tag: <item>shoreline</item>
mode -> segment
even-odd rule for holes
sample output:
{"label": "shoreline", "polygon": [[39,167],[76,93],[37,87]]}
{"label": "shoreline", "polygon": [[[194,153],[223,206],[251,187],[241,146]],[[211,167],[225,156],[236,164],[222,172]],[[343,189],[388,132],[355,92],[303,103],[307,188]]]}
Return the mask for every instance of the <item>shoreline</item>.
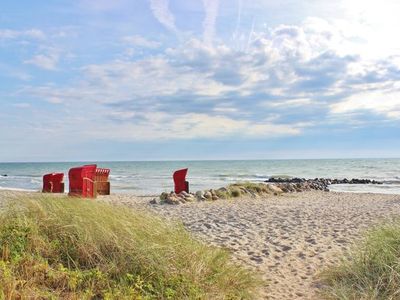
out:
{"label": "shoreline", "polygon": [[[399,195],[400,197],[400,192],[392,191],[394,192],[383,192],[381,191],[377,192],[371,191],[349,190],[343,190],[329,189],[328,193],[331,192],[335,193],[352,194],[360,194],[383,195]],[[142,198],[150,198],[159,197],[161,194],[137,194],[130,192],[124,192],[118,191],[114,192],[111,190],[111,196],[128,196]],[[9,192],[34,193],[35,194],[42,193],[41,189],[34,190],[34,189],[13,188],[11,187],[0,187],[0,194],[2,191]],[[68,196],[68,191],[56,195],[63,195]],[[294,194],[299,193],[303,193],[304,191],[300,192],[294,192]],[[162,192],[167,192],[166,190]],[[262,183],[264,182],[259,182]],[[350,185],[345,185],[348,186]]]}
{"label": "shoreline", "polygon": [[[116,205],[121,205],[136,209],[146,209],[164,218],[182,222],[186,229],[196,238],[208,244],[227,249],[235,261],[259,272],[266,283],[263,290],[263,297],[270,299],[318,299],[319,284],[317,274],[330,265],[338,264],[340,259],[365,232],[373,226],[396,219],[400,217],[400,195],[311,191],[256,198],[236,198],[232,200],[220,200],[212,202],[195,202],[179,205],[149,204],[151,197],[142,197],[126,194],[113,194],[109,196],[99,196],[97,201],[101,201]],[[37,191],[32,193],[0,190],[0,199],[3,194],[14,195],[38,195]]]}

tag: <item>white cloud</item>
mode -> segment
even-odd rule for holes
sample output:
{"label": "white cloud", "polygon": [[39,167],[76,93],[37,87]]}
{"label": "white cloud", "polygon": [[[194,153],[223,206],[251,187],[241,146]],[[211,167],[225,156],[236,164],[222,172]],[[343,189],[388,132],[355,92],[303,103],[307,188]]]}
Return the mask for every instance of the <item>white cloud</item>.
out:
{"label": "white cloud", "polygon": [[[99,122],[96,127],[91,127],[84,133],[93,138],[110,138],[116,140],[151,140],[184,139],[217,138],[231,136],[237,136],[241,138],[267,138],[290,135],[296,135],[300,134],[304,124],[293,124],[289,125],[283,124],[276,124],[265,122],[255,122],[244,120],[238,120],[226,117],[221,115],[211,116],[205,114],[193,113],[177,116],[165,113],[149,113],[141,116],[142,121],[136,124],[127,122],[122,124]],[[127,114],[123,113],[123,118],[134,118],[136,114]]]}
{"label": "white cloud", "polygon": [[79,0],[79,5],[84,8],[91,10],[98,11],[108,11],[122,8],[124,4],[128,3],[127,2],[126,0],[111,0],[113,1],[107,0]]}
{"label": "white cloud", "polygon": [[336,114],[345,114],[360,111],[369,111],[375,113],[382,114],[389,118],[398,119],[400,116],[400,91],[387,91],[381,90],[363,91],[352,95],[337,103],[330,105],[331,113]]}
{"label": "white cloud", "polygon": [[312,105],[313,103],[313,101],[309,98],[298,98],[294,99],[290,99],[288,100],[284,99],[276,101],[267,101],[261,104],[262,106],[267,107],[291,107],[289,108],[298,107]]}
{"label": "white cloud", "polygon": [[62,104],[64,102],[61,98],[57,97],[52,97],[54,98],[48,98],[47,101],[48,103],[55,104]]}
{"label": "white cloud", "polygon": [[[161,139],[213,138],[238,135],[245,137],[270,137],[301,134],[304,130],[316,124],[335,120],[334,115],[349,113],[358,109],[379,112],[383,118],[396,118],[400,109],[397,94],[394,95],[396,77],[399,70],[389,61],[381,62],[362,60],[356,57],[341,55],[337,49],[344,37],[324,20],[310,19],[301,26],[280,25],[265,32],[255,32],[247,51],[239,51],[220,42],[210,45],[193,38],[178,46],[132,60],[115,60],[100,64],[86,65],[80,69],[79,78],[75,83],[65,87],[47,86],[29,88],[25,92],[41,99],[63,103],[65,107],[74,107],[71,112],[82,111],[82,120],[89,119],[85,133],[94,138],[113,138],[122,140]],[[150,47],[158,45],[139,36],[127,37],[125,42]],[[386,88],[385,95],[378,91]],[[94,128],[89,124],[100,124]],[[359,99],[360,94],[364,100]]]}
{"label": "white cloud", "polygon": [[18,102],[20,103],[15,103],[14,106],[18,108],[29,108],[32,106],[28,103],[24,102]]}
{"label": "white cloud", "polygon": [[205,9],[205,17],[203,23],[203,31],[204,29],[203,36],[204,42],[209,45],[212,44],[213,39],[215,34],[215,26],[217,15],[218,17],[219,0],[203,0],[203,4]]}
{"label": "white cloud", "polygon": [[156,19],[164,26],[169,30],[175,33],[179,32],[178,31],[175,24],[175,18],[174,16],[169,9],[169,0],[150,0],[150,6],[153,14]]}
{"label": "white cloud", "polygon": [[30,59],[24,61],[25,64],[31,64],[43,69],[48,70],[55,70],[57,69],[57,65],[60,59],[60,57],[61,51],[55,48],[51,47],[42,47],[40,48],[43,53],[35,55]]}
{"label": "white cloud", "polygon": [[43,31],[37,29],[21,30],[0,29],[0,40],[3,39],[3,40],[12,39],[27,38],[31,39],[42,40],[46,38],[46,36],[43,32]]}
{"label": "white cloud", "polygon": [[55,53],[51,53],[49,54],[40,54],[36,55],[30,59],[29,60],[25,60],[24,63],[29,64],[31,64],[43,69],[50,70],[55,70],[57,66],[57,64],[59,60],[59,55]]}
{"label": "white cloud", "polygon": [[135,36],[127,36],[123,38],[123,41],[128,44],[133,46],[146,48],[155,49],[160,47],[161,45],[162,44],[156,41],[149,40],[143,37],[138,35],[133,35]]}

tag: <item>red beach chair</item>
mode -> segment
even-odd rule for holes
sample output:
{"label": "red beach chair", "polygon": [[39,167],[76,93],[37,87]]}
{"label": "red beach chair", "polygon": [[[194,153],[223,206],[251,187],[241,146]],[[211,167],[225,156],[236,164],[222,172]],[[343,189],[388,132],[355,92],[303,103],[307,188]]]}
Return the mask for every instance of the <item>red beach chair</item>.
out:
{"label": "red beach chair", "polygon": [[97,168],[96,171],[95,176],[95,180],[97,189],[97,193],[100,195],[110,195],[110,184],[109,179],[110,169],[101,168]]}
{"label": "red beach chair", "polygon": [[97,196],[97,191],[96,187],[95,176],[97,165],[85,165],[85,166],[73,168],[70,169],[68,174],[69,178],[69,196],[96,198]]}
{"label": "red beach chair", "polygon": [[42,192],[45,193],[64,193],[64,181],[63,183],[64,174],[62,173],[51,173],[43,176],[43,187]]}
{"label": "red beach chair", "polygon": [[189,183],[190,182],[186,181],[186,177],[188,170],[188,168],[184,169],[178,170],[173,173],[173,178],[175,186],[175,193],[179,194],[180,192],[184,191],[189,192]]}

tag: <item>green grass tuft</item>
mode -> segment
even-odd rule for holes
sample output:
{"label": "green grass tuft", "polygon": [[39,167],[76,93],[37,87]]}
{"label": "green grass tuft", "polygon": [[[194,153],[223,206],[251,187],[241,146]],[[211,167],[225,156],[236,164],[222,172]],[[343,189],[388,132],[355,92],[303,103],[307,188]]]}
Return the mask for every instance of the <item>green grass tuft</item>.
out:
{"label": "green grass tuft", "polygon": [[241,183],[237,183],[229,185],[228,188],[232,197],[237,197],[241,195],[243,190],[251,192],[257,195],[270,194],[271,194],[271,192],[266,184],[261,183],[243,182],[239,182]]}
{"label": "green grass tuft", "polygon": [[321,274],[322,281],[326,284],[324,291],[326,297],[333,299],[400,299],[400,221],[378,227],[369,232],[364,242],[354,249],[350,254],[339,266],[331,268]]}
{"label": "green grass tuft", "polygon": [[28,198],[20,198],[15,205],[0,214],[0,299],[43,298],[90,299],[96,298],[110,299],[253,299],[260,282],[251,272],[231,263],[227,251],[209,247],[193,239],[182,225],[170,223],[143,211],[135,212],[129,209],[88,200],[46,196],[39,196]]}

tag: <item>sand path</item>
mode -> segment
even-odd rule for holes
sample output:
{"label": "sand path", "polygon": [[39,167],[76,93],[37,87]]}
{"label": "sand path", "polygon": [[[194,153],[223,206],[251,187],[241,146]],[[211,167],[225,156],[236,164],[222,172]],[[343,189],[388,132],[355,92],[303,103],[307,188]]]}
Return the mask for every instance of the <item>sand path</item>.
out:
{"label": "sand path", "polygon": [[[322,192],[306,192],[260,199],[241,199],[230,201],[224,200],[186,204],[177,206],[144,204],[157,213],[169,218],[178,219],[198,238],[209,243],[229,249],[237,260],[259,271],[267,283],[263,290],[262,298],[271,299],[319,299],[316,293],[319,287],[316,277],[319,271],[331,264],[337,263],[343,254],[365,229],[383,220],[389,221],[400,214],[400,195],[388,195]],[[145,202],[120,195],[115,201],[129,205],[136,205]]]}

